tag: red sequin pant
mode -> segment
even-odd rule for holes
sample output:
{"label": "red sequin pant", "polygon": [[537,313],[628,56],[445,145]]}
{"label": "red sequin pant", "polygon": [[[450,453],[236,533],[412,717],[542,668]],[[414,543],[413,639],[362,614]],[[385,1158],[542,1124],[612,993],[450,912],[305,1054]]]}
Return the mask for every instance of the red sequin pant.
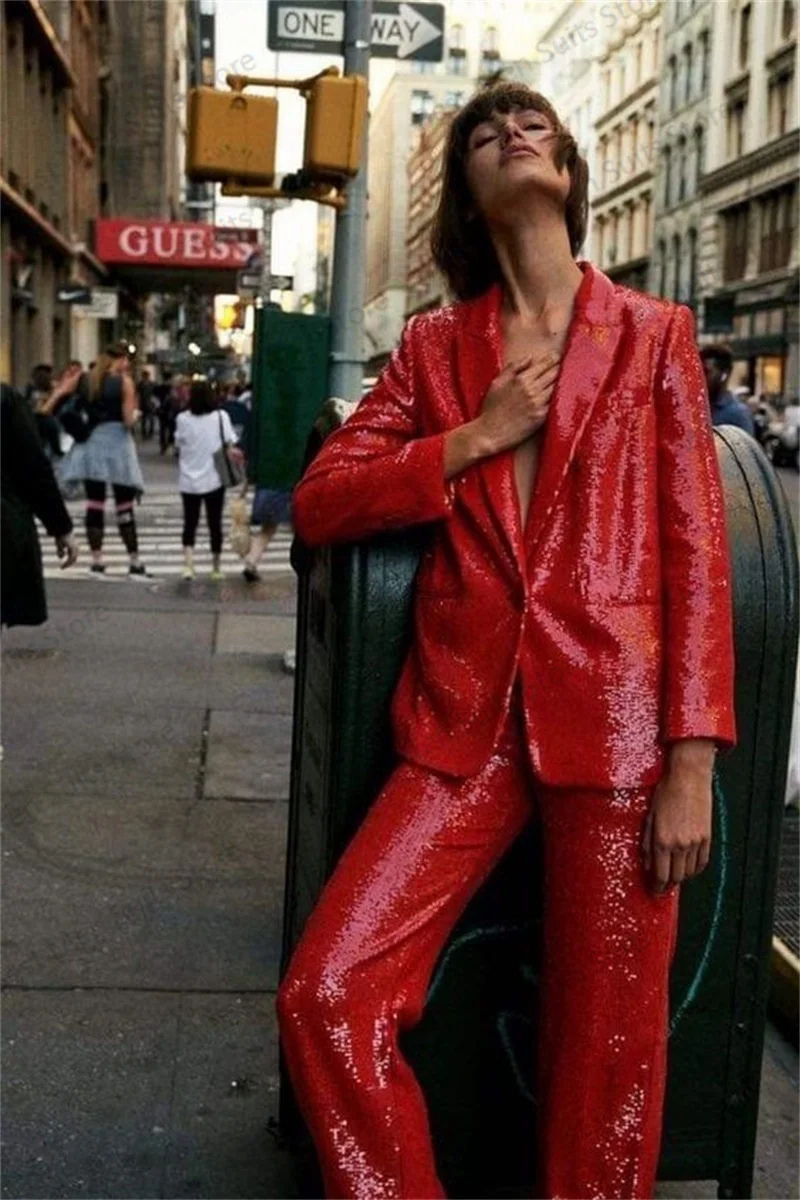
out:
{"label": "red sequin pant", "polygon": [[420,1021],[436,960],[469,900],[525,826],[535,806],[543,826],[545,885],[544,951],[538,1085],[540,1196],[566,1198],[652,1197],[659,1151],[666,1068],[669,967],[674,946],[678,893],[656,898],[645,885],[639,847],[650,791],[566,791],[534,786],[516,715],[510,718],[494,755],[476,777],[455,781],[406,762],[397,767],[339,862],[304,930],[276,999],[282,1043],[295,1093],[316,1145],[328,1197],[425,1199],[446,1196],[437,1175],[423,1093],[398,1047],[397,1033]]}

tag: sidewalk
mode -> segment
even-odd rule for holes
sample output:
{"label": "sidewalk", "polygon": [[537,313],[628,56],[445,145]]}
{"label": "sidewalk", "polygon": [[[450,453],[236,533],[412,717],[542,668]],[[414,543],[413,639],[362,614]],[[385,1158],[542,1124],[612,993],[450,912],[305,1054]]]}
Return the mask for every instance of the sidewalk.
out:
{"label": "sidewalk", "polygon": [[5,639],[4,718],[4,1142],[3,1195],[10,1197],[282,1197],[295,1195],[289,1166],[265,1128],[277,1109],[277,1057],[273,1004],[279,969],[293,681],[281,670],[281,654],[293,641],[293,579],[270,582],[268,596],[256,605],[233,596],[181,597],[180,585],[92,584],[51,585],[51,621],[39,630],[11,630]]}
{"label": "sidewalk", "polygon": [[[234,578],[219,586],[162,579],[151,584],[50,582],[51,620],[38,630],[15,629],[4,635],[4,822],[3,861],[4,1005],[4,1155],[1,1195],[8,1198],[273,1198],[299,1195],[290,1162],[267,1128],[277,1113],[277,1052],[274,1010],[280,955],[293,681],[281,668],[281,654],[294,641],[295,579],[275,574],[253,591]],[[765,1057],[755,1195],[787,1199],[797,1194],[797,1055],[771,1030]],[[715,1196],[715,1185],[669,1184],[659,1190],[664,1197]]]}

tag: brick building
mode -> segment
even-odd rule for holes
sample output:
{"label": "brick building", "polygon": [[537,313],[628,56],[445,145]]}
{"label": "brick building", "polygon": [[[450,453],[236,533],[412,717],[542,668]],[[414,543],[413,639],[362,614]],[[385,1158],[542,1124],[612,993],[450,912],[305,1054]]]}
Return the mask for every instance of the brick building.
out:
{"label": "brick building", "polygon": [[441,109],[420,129],[417,141],[408,161],[407,271],[407,316],[447,302],[447,286],[433,260],[430,243],[431,228],[441,192],[441,174],[443,154],[455,109]]}

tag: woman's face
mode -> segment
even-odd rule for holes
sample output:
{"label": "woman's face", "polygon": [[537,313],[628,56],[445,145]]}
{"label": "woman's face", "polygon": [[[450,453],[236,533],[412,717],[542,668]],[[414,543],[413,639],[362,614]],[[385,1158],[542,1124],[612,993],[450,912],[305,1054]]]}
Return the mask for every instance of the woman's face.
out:
{"label": "woman's face", "polygon": [[529,204],[532,193],[551,198],[563,209],[570,187],[570,175],[565,165],[559,172],[554,161],[556,138],[554,127],[549,118],[534,109],[520,109],[507,113],[494,113],[491,118],[475,127],[469,137],[465,167],[467,183],[478,211],[489,223],[507,223],[517,209],[517,202],[523,197]]}

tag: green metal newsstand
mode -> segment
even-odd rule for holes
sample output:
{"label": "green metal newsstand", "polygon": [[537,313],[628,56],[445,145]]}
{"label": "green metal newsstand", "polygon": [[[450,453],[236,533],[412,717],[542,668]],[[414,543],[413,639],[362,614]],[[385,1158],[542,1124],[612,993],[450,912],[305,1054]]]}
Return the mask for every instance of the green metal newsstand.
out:
{"label": "green metal newsstand", "polygon": [[[683,889],[678,948],[672,974],[668,1096],[659,1178],[718,1180],[720,1197],[751,1196],[775,883],[791,719],[798,626],[798,567],[792,524],[780,484],[757,443],[736,428],[716,429],[733,565],[739,744],[717,767],[713,859],[705,873]],[[295,544],[299,582],[296,684],[283,954],[284,970],[322,887],[394,764],[389,727],[389,702],[405,655],[416,565],[430,531],[420,530],[312,553]],[[400,1043],[426,1094],[440,1175],[452,1198],[533,1195],[536,1100],[532,1090],[535,1056],[540,895],[536,827],[532,823],[470,904],[439,958],[422,1022]],[[281,1129],[297,1145],[302,1144],[302,1127],[286,1076],[282,1076]]]}

